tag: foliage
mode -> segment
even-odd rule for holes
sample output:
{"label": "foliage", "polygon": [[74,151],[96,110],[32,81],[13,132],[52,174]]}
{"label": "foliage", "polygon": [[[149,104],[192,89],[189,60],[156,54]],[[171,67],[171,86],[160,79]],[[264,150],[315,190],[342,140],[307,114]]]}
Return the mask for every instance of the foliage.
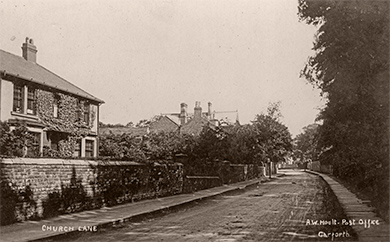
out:
{"label": "foliage", "polygon": [[172,159],[174,155],[181,152],[181,148],[182,144],[181,139],[183,138],[176,132],[161,132],[157,133],[151,133],[144,137],[142,144],[142,149],[148,158],[152,160],[157,160]]}
{"label": "foliage", "polygon": [[7,122],[0,122],[0,155],[9,156],[15,156],[20,157],[26,155],[26,148],[30,147],[32,136],[29,134],[25,124],[21,123],[16,124],[15,128],[11,131],[9,126]]}
{"label": "foliage", "polygon": [[142,119],[144,120],[140,120],[135,126],[136,127],[148,127],[150,125],[151,121],[146,119]]}
{"label": "foliage", "polygon": [[72,175],[69,183],[65,185],[61,183],[61,191],[54,191],[48,194],[47,199],[43,203],[43,218],[47,218],[57,216],[61,214],[77,212],[93,208],[91,202],[91,198],[87,196],[87,192],[82,184],[82,179],[77,179],[75,167],[72,167]]}
{"label": "foliage", "polygon": [[229,136],[227,132],[225,132],[223,128],[219,127],[212,128],[208,126],[204,126],[201,132],[199,137],[197,138],[195,146],[193,152],[197,158],[204,159],[211,161],[218,160],[223,160],[228,158],[227,156],[229,145]]}
{"label": "foliage", "polygon": [[257,115],[254,121],[252,121],[253,129],[255,136],[254,148],[256,152],[256,157],[262,160],[267,160],[275,162],[283,161],[285,156],[289,154],[287,153],[292,150],[292,140],[291,135],[286,126],[279,121],[281,114],[279,109],[280,103],[274,103],[269,105],[268,109],[266,114]]}
{"label": "foliage", "polygon": [[102,136],[100,139],[100,146],[99,148],[100,156],[104,156],[109,157],[116,159],[123,160],[130,160],[140,162],[145,162],[147,158],[143,151],[141,147],[141,143],[139,142],[137,138],[129,134],[116,135],[112,134],[107,136]]}
{"label": "foliage", "polygon": [[139,162],[146,162],[171,160],[178,154],[182,154],[186,156],[184,163],[187,174],[196,175],[216,175],[218,170],[224,160],[228,160],[232,163],[251,164],[260,164],[268,158],[274,162],[282,161],[289,150],[291,150],[291,135],[286,126],[282,124],[279,120],[281,116],[279,109],[279,103],[275,103],[270,105],[266,114],[258,115],[252,124],[242,125],[237,124],[233,125],[216,127],[207,125],[204,126],[199,136],[195,136],[176,132],[168,132],[150,133],[142,137],[135,137],[130,134],[112,135],[102,136],[100,140],[100,154],[114,159],[131,160]]}
{"label": "foliage", "polygon": [[[95,106],[84,106],[86,100],[80,100],[76,97],[61,93],[55,93],[48,91],[38,89],[36,90],[37,98],[37,113],[41,121],[46,125],[48,130],[53,131],[57,131],[68,135],[63,136],[58,145],[59,146],[58,151],[54,151],[52,152],[46,149],[43,155],[48,155],[51,157],[71,157],[73,154],[77,145],[77,141],[81,138],[89,134],[96,118],[96,113],[97,111]],[[89,107],[89,117],[87,122],[83,118],[84,112],[86,107]],[[58,101],[58,114],[56,118],[53,114],[54,103]]]}
{"label": "foliage", "polygon": [[6,180],[3,173],[3,169],[0,169],[1,178],[0,181],[0,225],[4,225],[11,224],[15,222],[16,222],[16,213],[15,209],[18,202],[18,196],[15,185],[11,183],[7,178]]}
{"label": "foliage", "polygon": [[[99,127],[108,127],[112,128],[113,127],[125,127],[125,125],[121,124],[117,123],[119,124],[106,124],[102,122],[99,122]],[[128,126],[127,124],[126,126]]]}
{"label": "foliage", "polygon": [[[323,151],[319,159],[324,163],[333,164],[336,175],[357,185],[362,189],[367,189],[373,192],[379,203],[388,211],[389,171],[389,60],[389,1],[367,1],[363,0],[349,1],[331,1],[299,0],[299,19],[318,26],[317,36],[314,45],[315,55],[309,58],[308,62],[302,72],[309,82],[321,89],[322,93],[328,100],[326,107],[322,110],[319,119],[324,122],[319,129],[319,135],[318,144]],[[377,188],[383,188],[384,194]]]}
{"label": "foliage", "polygon": [[194,137],[185,134],[181,135],[176,132],[160,132],[158,133],[151,133],[142,137],[137,137],[129,134],[116,135],[112,134],[100,137],[100,155],[104,157],[108,157],[121,160],[128,160],[147,163],[148,159],[152,162],[158,160],[160,161],[171,160],[175,155],[180,153],[191,154],[194,149]]}
{"label": "foliage", "polygon": [[254,164],[259,163],[260,159],[258,154],[259,150],[255,148],[259,148],[256,145],[257,140],[256,139],[256,134],[254,131],[254,126],[248,124],[244,125],[236,125],[228,129],[229,137],[229,147],[227,152],[229,159],[232,163],[247,164]]}
{"label": "foliage", "polygon": [[294,140],[294,153],[295,159],[299,159],[300,161],[304,161],[308,160],[317,161],[319,157],[319,152],[317,147],[318,139],[318,133],[319,125],[317,124],[311,124],[303,128],[303,132],[297,135]]}
{"label": "foliage", "polygon": [[133,165],[110,166],[102,165],[97,166],[96,195],[97,204],[101,203],[108,206],[112,206],[121,203],[149,197],[153,197],[171,195],[178,193],[180,190],[182,179],[181,175],[182,173],[180,166],[172,165],[159,165],[151,164],[147,166]]}
{"label": "foliage", "polygon": [[0,225],[6,225],[14,223],[18,221],[22,221],[30,219],[37,219],[38,215],[37,209],[37,205],[34,199],[34,194],[29,184],[23,188],[19,188],[13,183],[10,180],[3,171],[3,167],[0,167]]}

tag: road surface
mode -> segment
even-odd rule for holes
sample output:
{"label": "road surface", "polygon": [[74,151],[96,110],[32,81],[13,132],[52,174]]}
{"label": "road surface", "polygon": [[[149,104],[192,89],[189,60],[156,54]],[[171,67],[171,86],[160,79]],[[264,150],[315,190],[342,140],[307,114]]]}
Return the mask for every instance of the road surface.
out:
{"label": "road surface", "polygon": [[115,241],[333,241],[355,240],[353,232],[349,226],[340,226],[342,219],[346,219],[338,205],[332,192],[325,182],[317,176],[298,170],[283,170],[284,176],[278,177],[250,189],[214,197],[158,217],[148,218],[142,221],[124,224],[115,228],[101,229],[97,232],[81,233],[63,238],[62,241],[92,241],[96,242]]}

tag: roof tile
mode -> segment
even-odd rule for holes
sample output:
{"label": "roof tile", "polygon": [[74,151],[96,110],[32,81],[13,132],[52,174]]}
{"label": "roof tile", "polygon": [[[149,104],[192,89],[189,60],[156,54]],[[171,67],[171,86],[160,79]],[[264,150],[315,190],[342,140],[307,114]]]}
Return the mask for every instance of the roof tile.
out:
{"label": "roof tile", "polygon": [[23,57],[12,54],[2,50],[0,50],[0,72],[4,72],[9,75],[15,76],[24,80],[36,83],[63,91],[101,103],[105,103],[104,102],[64,79],[59,76],[36,63],[29,61],[25,60]]}

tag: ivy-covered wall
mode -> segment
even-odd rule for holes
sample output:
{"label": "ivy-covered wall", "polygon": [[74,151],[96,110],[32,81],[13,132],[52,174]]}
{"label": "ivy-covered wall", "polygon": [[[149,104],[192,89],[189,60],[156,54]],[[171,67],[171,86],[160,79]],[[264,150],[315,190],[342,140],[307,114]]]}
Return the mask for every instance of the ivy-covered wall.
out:
{"label": "ivy-covered wall", "polygon": [[31,158],[0,159],[0,197],[0,221],[2,225],[19,221],[43,218],[90,209],[99,208],[103,206],[110,206],[126,202],[181,193],[183,186],[183,166],[179,163],[167,165],[153,164],[149,165],[132,162],[99,161]]}
{"label": "ivy-covered wall", "polygon": [[[73,96],[60,93],[54,93],[46,90],[36,89],[36,102],[37,114],[40,119],[47,127],[48,131],[55,131],[68,134],[58,144],[58,150],[55,154],[61,157],[68,157],[72,156],[77,145],[77,141],[91,133],[96,119],[96,109],[94,105],[90,105],[89,116],[88,122],[86,122],[82,119],[85,109],[84,100],[80,100]],[[54,117],[54,104],[56,101],[56,95],[58,102],[58,113],[57,117]]]}

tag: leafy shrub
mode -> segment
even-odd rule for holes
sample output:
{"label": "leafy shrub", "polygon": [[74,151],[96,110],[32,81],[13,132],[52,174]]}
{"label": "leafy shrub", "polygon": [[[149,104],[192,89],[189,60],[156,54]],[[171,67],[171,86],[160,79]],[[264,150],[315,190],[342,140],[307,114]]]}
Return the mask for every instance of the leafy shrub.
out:
{"label": "leafy shrub", "polygon": [[20,157],[26,155],[26,148],[29,148],[33,137],[29,134],[25,124],[21,123],[16,124],[15,128],[11,131],[8,122],[0,122],[0,155],[14,157]]}

